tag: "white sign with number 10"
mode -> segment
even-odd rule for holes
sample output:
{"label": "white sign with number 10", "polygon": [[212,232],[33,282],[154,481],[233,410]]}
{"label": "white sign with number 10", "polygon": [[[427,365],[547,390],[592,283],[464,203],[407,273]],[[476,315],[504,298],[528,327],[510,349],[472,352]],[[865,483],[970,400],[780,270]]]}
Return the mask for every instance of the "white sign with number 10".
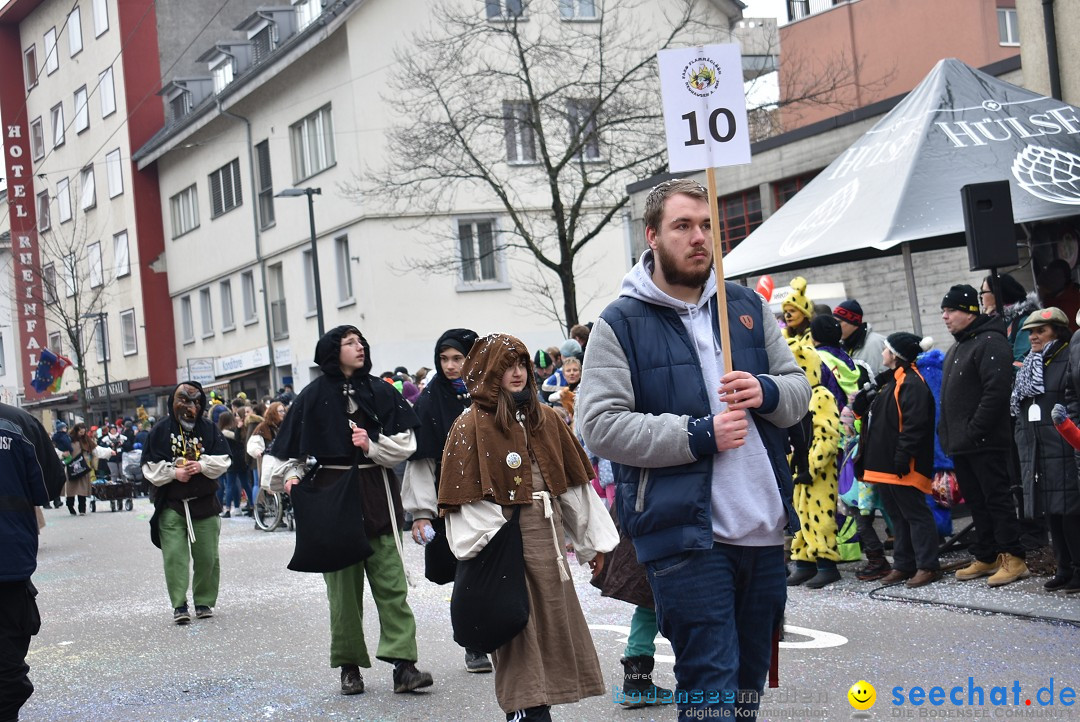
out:
{"label": "white sign with number 10", "polygon": [[750,144],[739,46],[731,43],[659,51],[658,57],[670,170],[675,172],[751,163]]}

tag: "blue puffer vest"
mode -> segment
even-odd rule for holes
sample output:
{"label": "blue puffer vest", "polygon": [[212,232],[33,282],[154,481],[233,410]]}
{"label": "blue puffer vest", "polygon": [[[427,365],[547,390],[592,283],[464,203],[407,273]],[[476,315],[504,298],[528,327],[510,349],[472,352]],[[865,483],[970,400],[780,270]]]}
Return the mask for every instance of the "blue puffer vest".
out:
{"label": "blue puffer vest", "polygon": [[[627,358],[636,404],[634,412],[653,414],[670,413],[700,417],[711,415],[709,399],[694,346],[676,310],[624,296],[611,303],[600,316],[610,325]],[[711,455],[683,465],[659,468],[646,468],[612,464],[616,479],[620,525],[633,539],[639,560],[645,562],[685,551],[712,548],[711,489],[713,459]],[[726,288],[733,363],[736,369],[757,375],[769,373],[769,360],[765,345],[761,301],[753,290],[728,282]],[[787,461],[788,433],[752,413],[758,431],[767,450],[792,533],[800,527],[792,502],[793,484]],[[775,408],[778,398],[775,383],[763,380],[764,410]],[[716,344],[720,346],[715,295],[709,304]]]}

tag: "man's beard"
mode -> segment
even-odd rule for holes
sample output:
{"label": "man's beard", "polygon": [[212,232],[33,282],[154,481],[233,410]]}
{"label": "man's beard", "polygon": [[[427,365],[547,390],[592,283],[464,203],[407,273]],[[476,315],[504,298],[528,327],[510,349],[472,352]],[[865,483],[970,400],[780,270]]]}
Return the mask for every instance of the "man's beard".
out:
{"label": "man's beard", "polygon": [[677,258],[659,241],[656,246],[656,261],[667,284],[696,288],[704,286],[708,279],[712,269],[710,265],[699,271],[684,271],[678,268]]}

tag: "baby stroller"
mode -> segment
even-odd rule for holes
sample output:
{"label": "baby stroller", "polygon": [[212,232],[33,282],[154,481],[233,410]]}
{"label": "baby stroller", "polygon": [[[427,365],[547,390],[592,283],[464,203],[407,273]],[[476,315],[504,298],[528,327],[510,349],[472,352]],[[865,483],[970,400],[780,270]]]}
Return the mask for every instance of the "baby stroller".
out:
{"label": "baby stroller", "polygon": [[136,443],[133,450],[122,454],[122,471],[125,480],[133,484],[135,495],[141,496],[148,494],[148,483],[143,475],[141,468],[142,456],[142,449],[141,444]]}
{"label": "baby stroller", "polygon": [[98,477],[91,484],[90,512],[96,512],[96,500],[108,501],[110,505],[110,511],[131,511],[133,507],[134,485],[130,482],[123,480],[114,480],[110,478],[106,464],[100,464],[98,471]]}

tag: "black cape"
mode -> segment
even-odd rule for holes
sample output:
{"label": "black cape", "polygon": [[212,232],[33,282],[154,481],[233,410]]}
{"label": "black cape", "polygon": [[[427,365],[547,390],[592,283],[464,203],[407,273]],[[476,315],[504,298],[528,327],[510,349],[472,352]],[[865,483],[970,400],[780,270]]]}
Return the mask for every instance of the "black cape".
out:
{"label": "black cape", "polygon": [[[359,424],[366,429],[371,439],[377,441],[381,434],[391,435],[420,426],[420,421],[407,402],[393,386],[371,376],[370,346],[357,329],[351,326],[339,326],[326,333],[316,344],[315,360],[325,374],[304,387],[291,406],[269,451],[272,456],[281,459],[314,457],[324,464],[351,464],[358,452],[351,442],[352,430],[348,423],[346,397],[350,398],[360,407]],[[347,379],[342,373],[339,364],[340,341],[349,331],[359,335],[365,351],[365,366]]]}

